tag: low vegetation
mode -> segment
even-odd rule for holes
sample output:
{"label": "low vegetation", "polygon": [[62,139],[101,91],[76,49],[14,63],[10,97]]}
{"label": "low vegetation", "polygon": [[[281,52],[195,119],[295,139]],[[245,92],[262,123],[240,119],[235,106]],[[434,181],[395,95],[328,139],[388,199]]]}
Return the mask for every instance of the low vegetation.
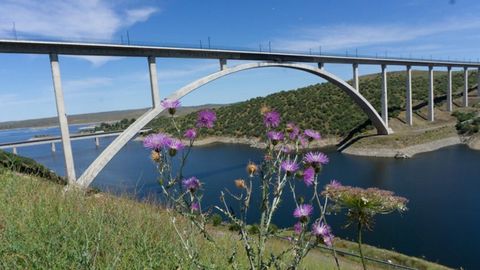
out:
{"label": "low vegetation", "polygon": [[57,183],[66,184],[66,181],[44,166],[36,162],[32,159],[20,156],[7,152],[0,150],[0,169],[7,169],[16,172],[23,173],[40,177]]}
{"label": "low vegetation", "polygon": [[463,112],[457,111],[451,114],[457,118],[457,122],[456,126],[455,126],[459,134],[464,135],[472,135],[479,132],[480,128],[480,117],[477,112],[473,111],[467,112]]}

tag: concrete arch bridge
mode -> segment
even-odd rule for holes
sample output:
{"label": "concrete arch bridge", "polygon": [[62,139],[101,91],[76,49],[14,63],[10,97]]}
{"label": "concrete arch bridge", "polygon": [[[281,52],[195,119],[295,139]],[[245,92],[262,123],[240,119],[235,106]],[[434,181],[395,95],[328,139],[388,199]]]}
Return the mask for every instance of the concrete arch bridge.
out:
{"label": "concrete arch bridge", "polygon": [[[66,176],[70,184],[85,188],[89,186],[100,172],[115,155],[147,124],[165,109],[161,106],[157,75],[156,57],[219,59],[219,71],[199,79],[183,87],[167,98],[174,99],[179,99],[208,83],[234,73],[257,68],[276,67],[294,69],[304,71],[320,77],[335,85],[349,96],[363,111],[369,118],[377,130],[377,134],[387,135],[392,132],[388,125],[388,102],[387,65],[405,66],[407,75],[406,88],[406,123],[413,125],[412,108],[412,66],[419,66],[428,67],[430,84],[428,104],[430,121],[434,121],[434,113],[433,72],[434,68],[446,68],[448,72],[447,97],[447,110],[452,111],[452,68],[462,68],[464,72],[465,85],[463,93],[463,106],[468,106],[468,69],[474,68],[480,70],[480,63],[453,61],[386,58],[370,57],[358,57],[323,55],[297,54],[274,52],[260,52],[194,48],[183,48],[125,45],[55,42],[7,40],[0,40],[0,53],[46,54],[50,55],[50,60],[57,111],[60,125],[62,142],[66,167]],[[152,107],[125,130],[95,159],[79,178],[76,177],[67,119],[63,95],[58,57],[59,54],[64,55],[88,55],[142,57],[146,57],[149,68],[152,102]],[[362,95],[359,88],[359,76],[358,69],[359,65],[380,65],[382,72],[381,110],[379,114],[370,103]],[[324,63],[331,63],[351,65],[353,73],[353,81],[352,85],[324,69]],[[227,67],[227,60],[238,60],[255,61],[231,67]],[[480,71],[478,80],[480,81]],[[478,90],[480,95],[480,85]]]}

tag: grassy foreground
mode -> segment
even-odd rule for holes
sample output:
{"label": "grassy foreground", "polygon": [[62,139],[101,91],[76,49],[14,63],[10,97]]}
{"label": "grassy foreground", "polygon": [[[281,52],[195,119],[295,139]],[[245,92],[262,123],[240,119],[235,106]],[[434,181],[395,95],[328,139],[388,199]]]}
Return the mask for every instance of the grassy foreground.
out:
{"label": "grassy foreground", "polygon": [[[186,258],[165,211],[151,204],[138,202],[125,198],[120,198],[104,194],[84,195],[78,192],[63,192],[63,186],[43,179],[24,175],[4,169],[0,171],[0,269],[190,269],[194,268]],[[237,246],[239,258],[243,256],[241,248],[235,240],[238,236],[222,227],[215,227],[215,235],[219,241],[219,246],[215,247],[199,238],[198,243],[202,251],[201,257],[205,264],[210,265],[215,269],[229,269],[227,260],[233,249]],[[447,269],[437,265],[388,251],[368,247],[367,256],[384,258],[420,269]],[[303,264],[302,269],[334,269],[333,260],[329,252],[313,250]],[[360,264],[355,259],[340,257],[341,269],[360,269]],[[269,245],[273,253],[289,244],[282,240],[272,240]],[[346,241],[340,241],[338,245],[344,249],[355,251],[353,244]],[[369,269],[391,269],[380,265],[370,264]],[[180,220],[178,226],[183,227]],[[240,265],[241,270],[246,265]]]}

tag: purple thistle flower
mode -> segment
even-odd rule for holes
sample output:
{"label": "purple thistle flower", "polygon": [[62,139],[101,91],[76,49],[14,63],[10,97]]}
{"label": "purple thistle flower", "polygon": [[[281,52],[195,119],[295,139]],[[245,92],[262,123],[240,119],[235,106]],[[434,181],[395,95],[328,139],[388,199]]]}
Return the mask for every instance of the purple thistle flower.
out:
{"label": "purple thistle flower", "polygon": [[157,133],[159,134],[151,134],[146,137],[143,142],[144,147],[152,150],[159,151],[163,148],[167,146],[171,140],[171,138],[167,136],[168,135],[161,133]]}
{"label": "purple thistle flower", "polygon": [[184,144],[178,139],[174,138],[169,141],[168,145],[167,145],[169,149],[169,154],[174,157],[178,150],[180,150],[184,148]]}
{"label": "purple thistle flower", "polygon": [[322,139],[321,138],[321,137],[320,133],[314,130],[308,129],[307,128],[304,132],[304,133],[308,138],[309,141],[316,140]]}
{"label": "purple thistle flower", "polygon": [[293,161],[289,160],[286,160],[282,162],[281,165],[282,170],[283,170],[288,174],[286,175],[290,175],[299,169],[299,167],[297,163]]}
{"label": "purple thistle flower", "polygon": [[216,114],[213,110],[208,109],[204,109],[206,110],[203,110],[198,113],[197,122],[197,127],[202,127],[213,128],[214,124],[214,123],[217,119]]}
{"label": "purple thistle flower", "polygon": [[300,133],[300,129],[293,123],[288,123],[286,129],[289,135],[289,137],[291,140],[295,140],[295,139],[299,134]]}
{"label": "purple thistle flower", "polygon": [[273,145],[276,145],[278,142],[283,140],[284,138],[284,137],[283,133],[275,131],[269,131],[267,134],[267,136],[271,141]]}
{"label": "purple thistle flower", "polygon": [[191,205],[191,210],[195,212],[198,212],[200,210],[200,206],[198,202],[193,202]]}
{"label": "purple thistle flower", "polygon": [[321,152],[309,152],[305,155],[304,160],[307,164],[316,165],[320,165],[320,164],[324,165],[329,163],[329,159],[328,156]]}
{"label": "purple thistle flower", "polygon": [[278,112],[274,111],[269,111],[264,114],[264,123],[267,128],[271,128],[278,127],[280,123],[280,115]]}
{"label": "purple thistle flower", "polygon": [[195,177],[192,177],[182,180],[182,184],[184,188],[189,190],[189,191],[193,193],[194,192],[198,189],[199,189],[200,185],[200,181]]}
{"label": "purple thistle flower", "polygon": [[329,225],[323,223],[323,222],[318,221],[313,224],[312,225],[312,234],[318,237],[322,237],[324,242],[327,246],[332,246],[333,242],[333,237],[334,237],[331,231],[331,229]]}
{"label": "purple thistle flower", "polygon": [[305,169],[303,173],[303,179],[306,186],[310,186],[312,185],[314,181],[315,171],[312,167],[308,167],[310,168]]}
{"label": "purple thistle flower", "polygon": [[298,222],[294,225],[293,229],[294,227],[294,232],[297,234],[301,234],[302,230],[303,230],[302,225],[300,222]]}
{"label": "purple thistle flower", "polygon": [[167,99],[165,97],[165,99],[161,101],[161,104],[165,109],[166,107],[171,115],[175,114],[176,110],[180,105],[180,101],[179,100],[175,100]]}
{"label": "purple thistle flower", "polygon": [[171,149],[178,150],[180,150],[184,148],[184,144],[178,139],[175,138],[170,140],[167,146]]}
{"label": "purple thistle flower", "polygon": [[196,138],[197,134],[197,130],[195,128],[191,128],[191,129],[186,130],[184,134],[184,137],[190,140],[194,140]]}
{"label": "purple thistle flower", "polygon": [[293,213],[294,217],[298,218],[301,222],[305,222],[307,221],[309,216],[312,214],[313,210],[313,206],[309,204],[301,204],[295,209]]}

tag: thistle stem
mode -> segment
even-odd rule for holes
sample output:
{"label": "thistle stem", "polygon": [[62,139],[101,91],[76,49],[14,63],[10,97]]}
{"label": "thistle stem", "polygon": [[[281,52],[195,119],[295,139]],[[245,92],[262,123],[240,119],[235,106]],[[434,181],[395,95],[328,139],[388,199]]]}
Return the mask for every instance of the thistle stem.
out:
{"label": "thistle stem", "polygon": [[362,249],[362,225],[359,221],[358,226],[358,242],[359,250],[363,267],[364,270],[367,270],[365,261]]}

